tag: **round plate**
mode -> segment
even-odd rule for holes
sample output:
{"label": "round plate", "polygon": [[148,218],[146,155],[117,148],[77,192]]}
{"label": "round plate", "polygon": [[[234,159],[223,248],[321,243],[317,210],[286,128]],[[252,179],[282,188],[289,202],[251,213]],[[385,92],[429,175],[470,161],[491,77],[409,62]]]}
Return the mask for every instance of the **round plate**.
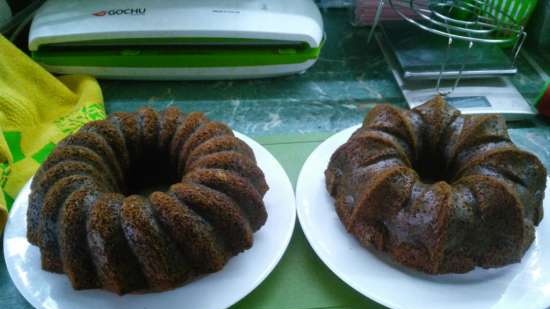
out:
{"label": "round plate", "polygon": [[26,238],[26,214],[30,189],[30,180],[21,191],[12,208],[4,234],[4,253],[8,271],[14,283],[24,297],[36,308],[67,309],[129,308],[197,308],[206,309],[227,308],[243,298],[260,284],[274,268],[282,256],[291,238],[295,222],[295,201],[292,186],[284,170],[275,158],[261,145],[244,135],[236,133],[236,136],[246,142],[253,150],[259,166],[265,174],[269,190],[263,199],[268,213],[268,221],[254,236],[254,244],[252,248],[230,259],[228,263],[221,271],[206,276],[176,289],[158,293],[132,294],[121,296],[98,289],[78,291],[73,290],[66,275],[47,272],[41,269],[39,249],[28,242]]}
{"label": "round plate", "polygon": [[[486,269],[477,268],[469,273],[431,276],[405,268],[392,262],[387,256],[361,246],[357,240],[345,230],[338,217],[333,205],[333,200],[326,189],[324,172],[332,155],[338,147],[347,141],[351,134],[360,126],[354,126],[331,137],[316,148],[306,161],[299,176],[296,190],[298,216],[303,230],[310,244],[317,254],[330,269],[345,282],[362,294],[379,303],[395,309],[462,308],[507,308],[538,309],[547,308],[550,304],[550,221],[547,217],[536,229],[536,239],[520,263],[496,269]],[[550,214],[550,182],[549,180],[544,206],[546,214]]]}

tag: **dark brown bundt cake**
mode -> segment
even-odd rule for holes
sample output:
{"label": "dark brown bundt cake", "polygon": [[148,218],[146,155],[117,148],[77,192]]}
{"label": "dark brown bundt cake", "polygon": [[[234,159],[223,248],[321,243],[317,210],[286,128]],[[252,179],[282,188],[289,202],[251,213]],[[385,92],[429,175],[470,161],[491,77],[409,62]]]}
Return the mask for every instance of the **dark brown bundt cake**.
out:
{"label": "dark brown bundt cake", "polygon": [[[160,113],[148,108],[144,108],[135,113],[116,113],[107,119],[86,124],[76,133],[61,141],[38,171],[33,180],[27,217],[27,239],[40,248],[42,268],[49,271],[66,273],[75,289],[103,288],[120,294],[136,291],[156,291],[174,288],[195,277],[222,269],[229,258],[251,247],[254,232],[261,228],[268,217],[262,199],[268,188],[263,173],[256,164],[254,154],[248,145],[234,136],[231,129],[222,123],[210,121],[201,113],[182,114],[177,108],[169,108]],[[164,192],[156,189],[159,182],[169,188]],[[153,188],[148,197],[135,194]]]}
{"label": "dark brown bundt cake", "polygon": [[519,261],[534,239],[534,226],[539,224],[543,215],[542,203],[546,184],[546,170],[537,157],[516,147],[509,138],[504,118],[495,115],[465,116],[446,103],[442,97],[438,97],[412,110],[403,110],[387,105],[376,106],[367,115],[361,128],[333,154],[325,174],[327,189],[334,198],[336,210],[343,224],[362,244],[385,252],[399,263],[430,274],[453,273],[464,273],[478,266],[485,268],[497,267]]}

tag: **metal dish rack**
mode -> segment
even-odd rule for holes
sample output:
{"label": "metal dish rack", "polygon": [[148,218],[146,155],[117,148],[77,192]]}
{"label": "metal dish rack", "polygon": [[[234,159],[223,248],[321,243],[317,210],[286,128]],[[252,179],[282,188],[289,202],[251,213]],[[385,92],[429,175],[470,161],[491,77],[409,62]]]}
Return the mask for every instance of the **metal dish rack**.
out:
{"label": "metal dish rack", "polygon": [[[533,1],[491,0],[439,0],[379,0],[372,27],[368,37],[369,43],[375,36],[382,48],[390,65],[394,67],[399,67],[400,62],[388,58],[392,44],[384,44],[384,34],[375,33],[377,28],[384,28],[380,23],[380,16],[384,5],[389,5],[403,20],[424,32],[422,36],[428,33],[446,41],[441,63],[435,64],[439,69],[411,74],[404,74],[402,67],[393,71],[399,71],[398,82],[402,88],[408,83],[418,84],[418,80],[425,80],[421,83],[426,87],[428,81],[435,82],[431,87],[432,94],[440,94],[448,97],[460,86],[462,79],[495,79],[500,86],[509,88],[513,87],[510,82],[500,80],[503,76],[517,73],[516,62],[526,38],[526,33],[520,20],[524,17],[518,14],[532,11]],[[506,49],[510,54],[506,59],[510,64],[505,69],[490,70],[466,68],[466,63],[472,60],[472,51],[476,45],[497,50]],[[504,106],[496,107],[486,102],[492,100],[484,100],[490,108],[472,109],[465,111],[475,113],[497,113],[514,114],[515,107],[520,118],[524,118],[520,115],[535,114],[514,87],[514,94],[517,98],[515,103],[511,101]],[[450,66],[452,49],[458,47],[462,50],[453,54],[462,56],[463,60],[452,59],[455,66]],[[418,103],[413,103],[409,102],[412,107]],[[442,87],[445,80],[447,87]],[[409,100],[404,90],[405,97]],[[419,88],[416,84],[413,88]]]}

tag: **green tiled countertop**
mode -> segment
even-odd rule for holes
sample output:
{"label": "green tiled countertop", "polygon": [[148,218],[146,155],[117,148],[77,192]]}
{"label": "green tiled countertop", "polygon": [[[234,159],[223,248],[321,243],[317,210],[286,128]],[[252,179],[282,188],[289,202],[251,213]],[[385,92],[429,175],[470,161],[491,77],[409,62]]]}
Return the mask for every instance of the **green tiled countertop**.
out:
{"label": "green tiled countertop", "polygon": [[[377,103],[387,102],[404,107],[405,102],[381,54],[376,45],[366,46],[367,29],[357,29],[349,26],[347,11],[325,11],[325,23],[327,41],[318,63],[304,74],[274,79],[247,81],[201,82],[164,82],[102,81],[107,111],[133,111],[144,105],[159,109],[174,105],[186,111],[203,111],[211,118],[225,122],[237,130],[254,138],[267,148],[282,164],[294,185],[304,161],[317,145],[336,132],[360,122],[368,110]],[[253,292],[232,309],[243,309],[383,308],[354,291],[339,279],[322,263],[309,246],[298,223],[289,247],[280,263],[269,277]],[[510,124],[510,135],[518,145],[536,153],[550,170],[550,128],[547,121],[535,119],[531,121]],[[523,55],[519,57],[519,73],[511,79],[525,98],[532,102],[544,83],[539,71],[531,66]],[[0,308],[31,308],[17,291],[9,278],[2,255],[0,259]],[[537,61],[548,64],[544,58],[531,51]]]}

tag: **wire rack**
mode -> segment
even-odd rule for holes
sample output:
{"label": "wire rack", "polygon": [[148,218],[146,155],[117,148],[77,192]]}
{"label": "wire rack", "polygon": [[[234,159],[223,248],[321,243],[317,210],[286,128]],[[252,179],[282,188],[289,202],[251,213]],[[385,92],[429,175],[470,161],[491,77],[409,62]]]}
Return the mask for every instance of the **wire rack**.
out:
{"label": "wire rack", "polygon": [[[413,25],[431,33],[447,38],[448,42],[446,46],[445,57],[440,69],[436,84],[436,92],[442,95],[447,95],[453,92],[459,83],[471,50],[476,44],[496,44],[512,48],[512,60],[514,64],[526,38],[526,33],[523,26],[517,21],[517,17],[506,11],[502,5],[496,5],[498,1],[478,0],[464,0],[460,1],[454,0],[441,1],[427,0],[379,0],[374,22],[368,38],[369,43],[379,22],[381,13],[384,5],[389,5],[400,17]],[[464,54],[464,61],[450,90],[441,91],[441,81],[449,61],[449,52],[455,41],[467,41],[467,48]]]}

